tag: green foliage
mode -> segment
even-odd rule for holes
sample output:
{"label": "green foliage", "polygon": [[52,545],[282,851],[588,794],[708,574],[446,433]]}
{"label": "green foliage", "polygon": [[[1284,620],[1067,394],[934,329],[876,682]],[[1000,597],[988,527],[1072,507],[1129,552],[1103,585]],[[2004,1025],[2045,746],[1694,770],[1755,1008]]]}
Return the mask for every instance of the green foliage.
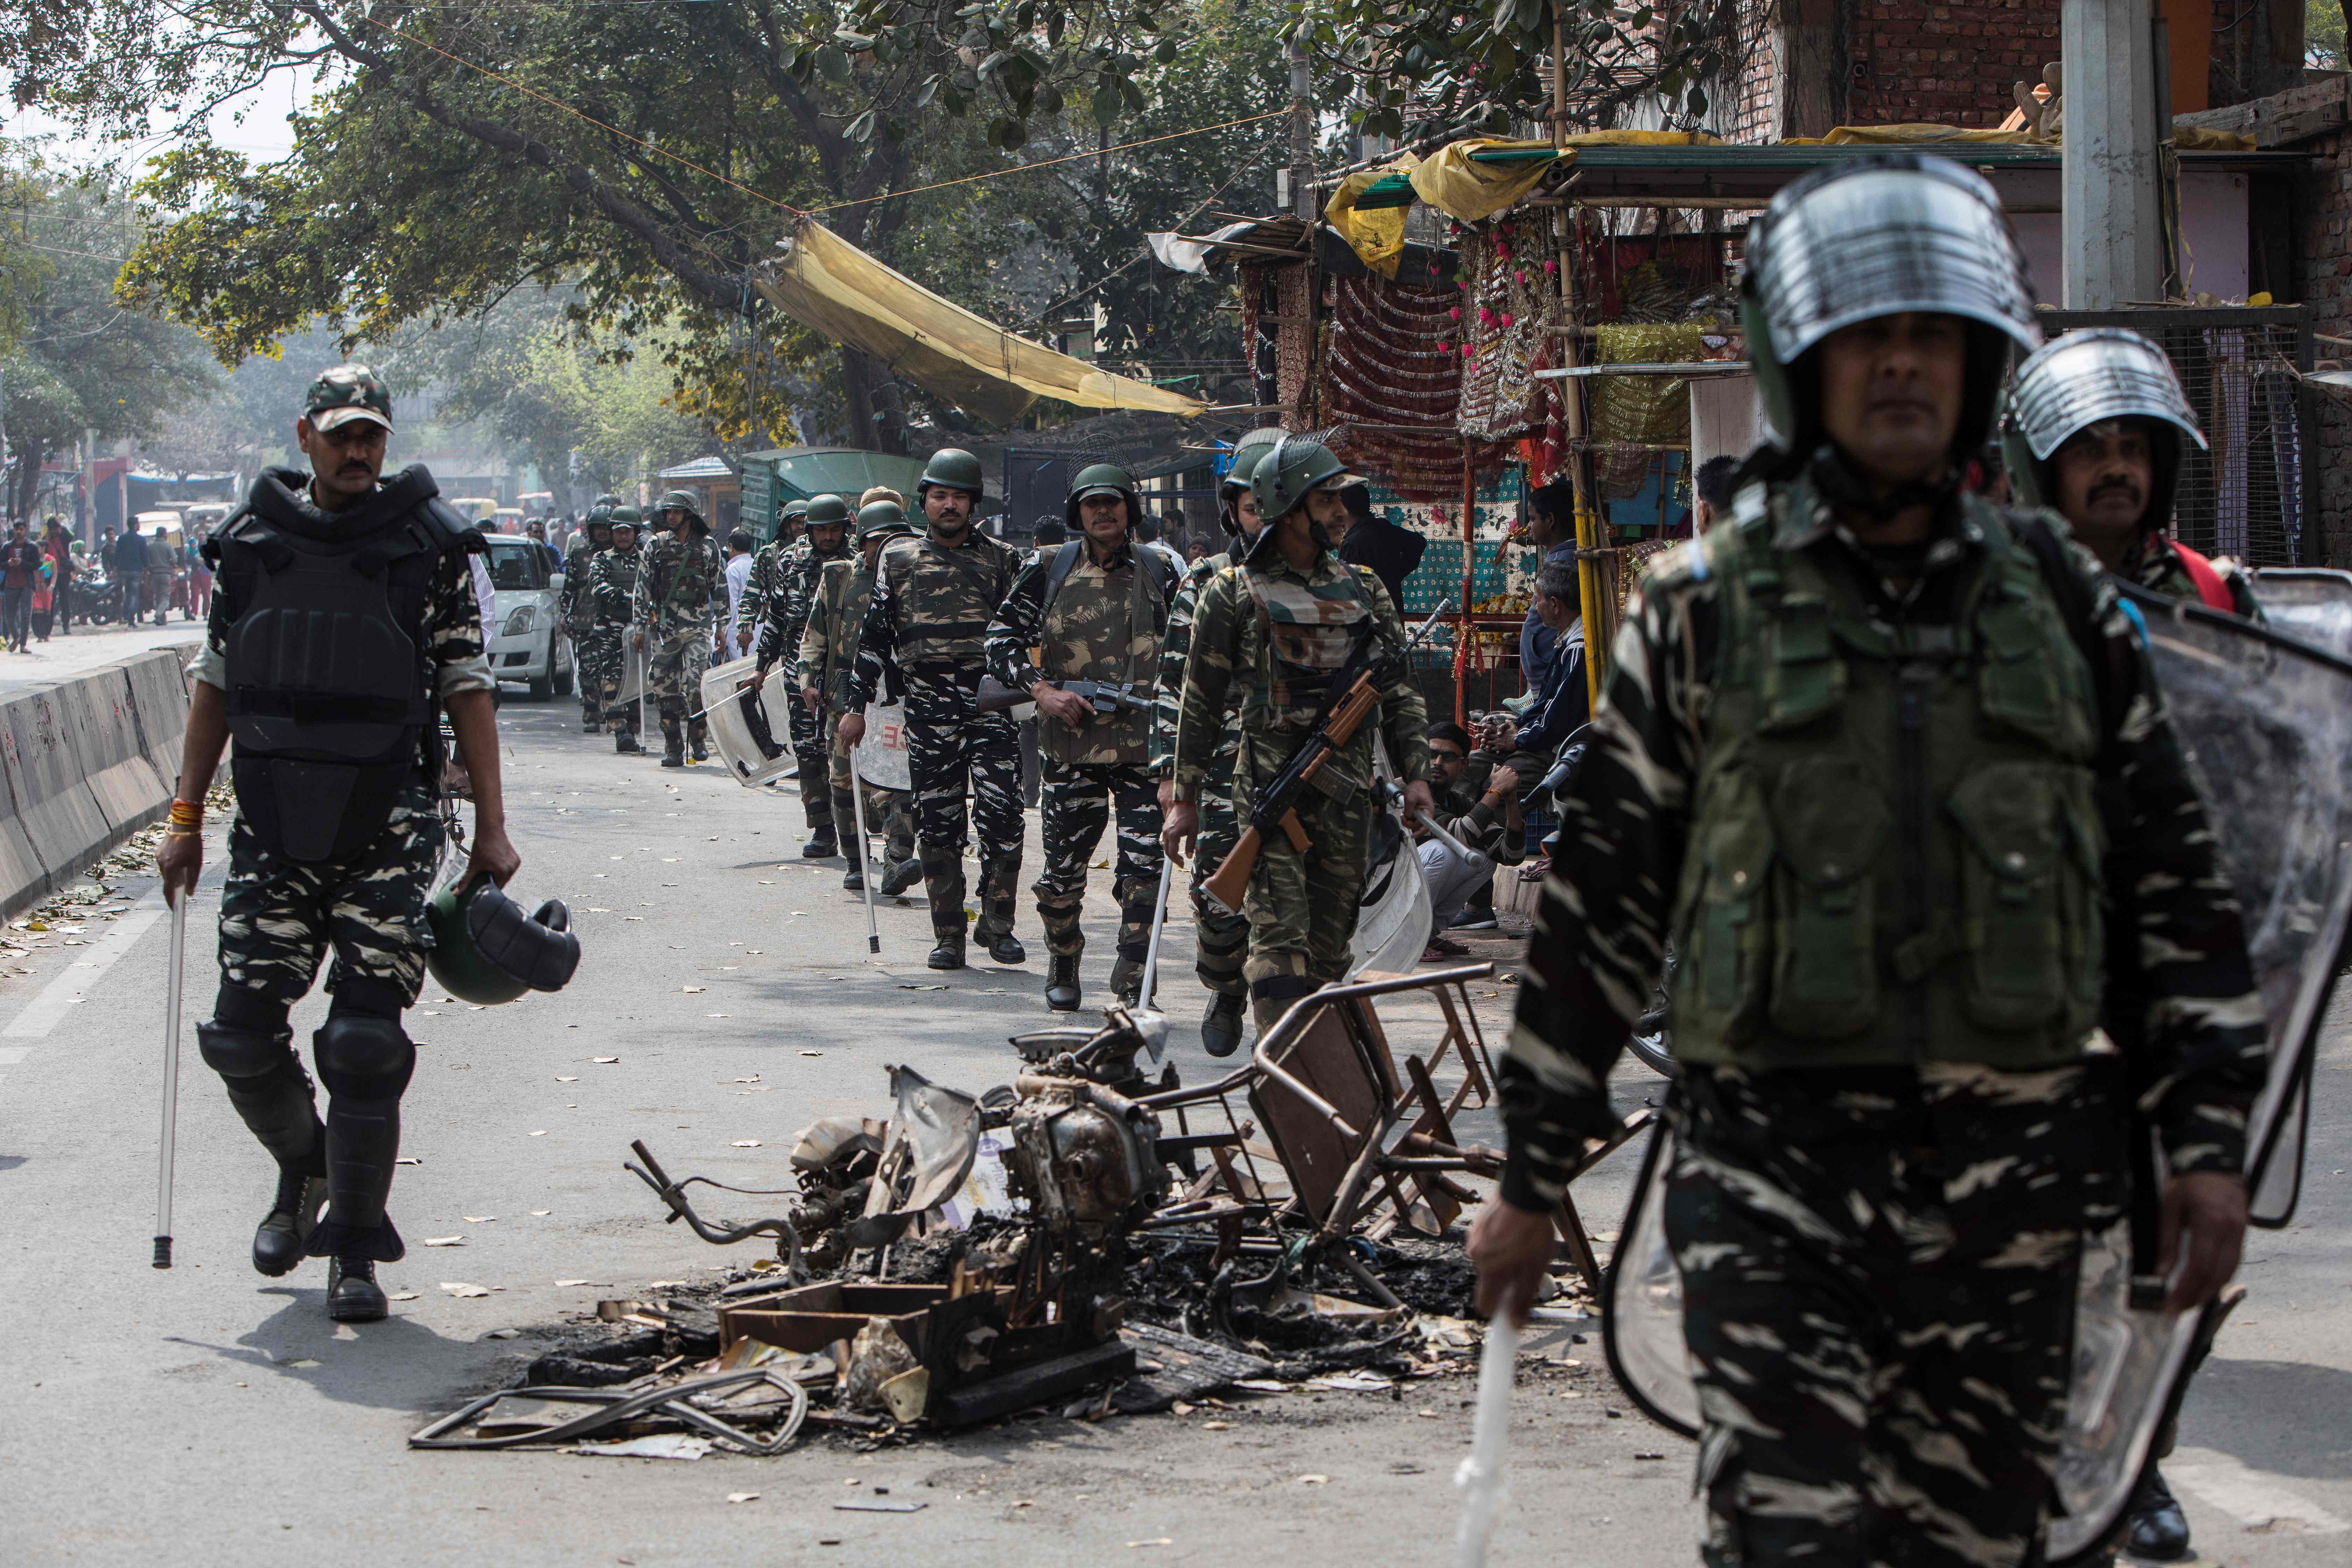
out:
{"label": "green foliage", "polygon": [[21,332],[0,371],[11,459],[6,505],[28,510],[42,462],[92,429],[102,441],[152,435],[173,410],[205,397],[214,375],[198,340],[184,328],[127,310],[112,296],[121,255],[137,236],[136,214],[121,191],[103,181],[68,181],[34,165],[23,173],[23,204],[16,216],[21,247],[38,258],[44,271],[23,295]]}
{"label": "green foliage", "polygon": [[2306,0],[2305,17],[2305,42],[2306,65],[2316,68],[2340,70],[2352,68],[2352,56],[2347,56],[2347,13],[2344,0]]}

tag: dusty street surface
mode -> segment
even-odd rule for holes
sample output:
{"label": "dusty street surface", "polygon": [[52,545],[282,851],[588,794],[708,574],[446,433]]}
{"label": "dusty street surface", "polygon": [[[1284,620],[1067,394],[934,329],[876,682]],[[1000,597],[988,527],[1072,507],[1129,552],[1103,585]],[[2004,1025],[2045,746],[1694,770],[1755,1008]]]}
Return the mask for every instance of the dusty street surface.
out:
{"label": "dusty street surface", "polygon": [[[931,974],[919,901],[884,909],[878,962],[837,863],[801,864],[795,798],[736,787],[711,764],[670,773],[577,732],[576,706],[509,701],[501,712],[521,898],[569,900],[588,954],[569,990],[488,1011],[427,999],[408,1023],[421,1047],[392,1209],[411,1250],[383,1277],[399,1299],[387,1323],[336,1328],[322,1314],[323,1261],[277,1282],[255,1276],[245,1256],[272,1176],[185,1034],[174,1271],[148,1268],[167,929],[150,879],[126,878],[79,930],[14,933],[32,948],[0,981],[0,1299],[6,1301],[0,1562],[47,1563],[305,1564],[354,1553],[393,1568],[855,1561],[978,1565],[1146,1560],[1351,1563],[1443,1562],[1454,1523],[1453,1472],[1468,1442],[1468,1378],[1405,1382],[1391,1393],[1240,1396],[1184,1416],[1020,1419],[873,1453],[816,1432],[783,1458],[695,1460],[410,1452],[406,1435],[529,1360],[535,1331],[604,1298],[750,1260],[760,1242],[720,1252],[659,1221],[654,1197],[621,1167],[630,1138],[644,1137],[673,1173],[782,1188],[791,1135],[818,1114],[881,1114],[889,1062],[975,1092],[1013,1076],[1009,1033],[1042,1023],[1043,947],[1024,897],[1025,967]],[[2345,1302],[2352,1058],[2341,1008],[2321,1061],[2305,1205],[2294,1229],[2253,1237],[2245,1275],[2253,1289],[2190,1397],[2174,1474],[2207,1561],[2256,1566],[2341,1563],[2352,1546],[2352,1315]],[[1645,1422],[1608,1382],[1596,1329],[1538,1342],[1516,1401],[1510,1492],[1494,1558],[1510,1563],[1673,1564],[1692,1562],[1691,1448]],[[209,1013],[219,828],[188,941],[188,1020]],[[1167,965],[1181,1072],[1204,1079],[1187,935]],[[1627,1150],[1577,1188],[1589,1226],[1613,1236],[1637,1151]],[[1105,985],[1115,912],[1103,896],[1089,911],[1088,1005]],[[1382,1013],[1401,1048],[1434,1033],[1419,1003]],[[835,1502],[885,1489],[915,1513],[838,1512]],[[1618,1083],[1626,1108],[1660,1094],[1661,1079],[1628,1066]],[[1497,1048],[1510,986],[1474,986]],[[302,1039],[325,1014],[318,996],[295,1015]],[[1463,1118],[1465,1136],[1496,1141],[1485,1115]]]}
{"label": "dusty street surface", "polygon": [[173,647],[192,651],[203,635],[203,623],[185,621],[175,609],[168,626],[157,626],[151,621],[131,627],[114,621],[100,626],[77,625],[69,635],[55,630],[48,641],[33,640],[22,654],[0,652],[0,690],[60,679],[152,648]]}

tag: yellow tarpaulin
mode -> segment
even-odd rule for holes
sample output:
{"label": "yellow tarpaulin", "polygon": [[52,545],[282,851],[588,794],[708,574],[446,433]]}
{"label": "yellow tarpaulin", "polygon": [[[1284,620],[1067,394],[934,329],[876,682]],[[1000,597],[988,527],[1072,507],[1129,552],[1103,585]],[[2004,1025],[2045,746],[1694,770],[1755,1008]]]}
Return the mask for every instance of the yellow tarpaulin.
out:
{"label": "yellow tarpaulin", "polygon": [[994,425],[1010,425],[1043,397],[1084,407],[1196,416],[1208,406],[1199,400],[1103,371],[1003,331],[984,318],[923,288],[809,219],[801,221],[776,272],[758,279],[761,293],[799,322],[882,361],[915,384]]}
{"label": "yellow tarpaulin", "polygon": [[[1822,138],[1790,138],[1790,145],[1916,145],[1957,142],[1994,145],[2058,146],[2063,137],[2044,138],[2028,130],[1970,129],[1931,123],[1899,123],[1891,125],[1834,128]],[[2235,133],[2196,127],[2176,126],[2173,142],[2178,151],[2236,152],[2254,150],[2254,139]]]}
{"label": "yellow tarpaulin", "polygon": [[[1478,222],[1522,200],[1555,161],[1536,159],[1523,163],[1480,163],[1471,155],[1482,152],[1544,152],[1552,149],[1551,142],[1472,139],[1450,142],[1412,169],[1411,180],[1416,197],[1460,222]],[[1577,149],[1620,146],[1683,146],[1714,144],[1719,140],[1709,132],[1620,130],[1573,134],[1564,139],[1560,162],[1572,160]]]}
{"label": "yellow tarpaulin", "polygon": [[1323,220],[1345,239],[1363,264],[1377,275],[1393,279],[1398,268],[1410,206],[1397,205],[1359,212],[1354,204],[1373,184],[1394,174],[1409,174],[1420,160],[1408,152],[1383,167],[1360,171],[1346,177],[1326,203]]}

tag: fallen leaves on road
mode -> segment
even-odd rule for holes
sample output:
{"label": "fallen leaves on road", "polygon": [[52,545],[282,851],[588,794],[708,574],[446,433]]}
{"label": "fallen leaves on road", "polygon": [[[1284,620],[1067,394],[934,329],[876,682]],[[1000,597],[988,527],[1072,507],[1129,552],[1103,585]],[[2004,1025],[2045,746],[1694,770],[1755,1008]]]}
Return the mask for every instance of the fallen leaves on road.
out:
{"label": "fallen leaves on road", "polygon": [[744,1503],[758,1500],[762,1495],[758,1492],[733,1492],[726,1495],[726,1501],[730,1504]]}
{"label": "fallen leaves on road", "polygon": [[580,1079],[576,1076],[559,1076],[554,1081],[567,1083],[577,1082]]}
{"label": "fallen leaves on road", "polygon": [[469,1224],[483,1224],[495,1222],[497,1216],[483,1216],[461,1215],[461,1219]]}
{"label": "fallen leaves on road", "polygon": [[620,1059],[617,1056],[613,1057],[599,1057],[591,1058],[593,1063],[603,1065],[608,1065],[617,1063]]}
{"label": "fallen leaves on road", "polygon": [[1329,1479],[1328,1475],[1310,1473],[1301,1475],[1296,1478],[1297,1483],[1302,1485],[1322,1485],[1328,1484]]}
{"label": "fallen leaves on road", "polygon": [[762,1145],[759,1140],[738,1140],[732,1142],[730,1146],[737,1148],[758,1148]]}
{"label": "fallen leaves on road", "polygon": [[453,1297],[463,1299],[485,1298],[491,1293],[487,1288],[467,1282],[441,1282],[439,1289]]}
{"label": "fallen leaves on road", "polygon": [[698,985],[688,985],[681,988],[685,994],[698,994],[702,992],[707,988]]}
{"label": "fallen leaves on road", "polygon": [[428,1247],[461,1247],[467,1245],[467,1240],[462,1235],[445,1237],[434,1238],[425,1238],[421,1245]]}
{"label": "fallen leaves on road", "polygon": [[404,1301],[418,1300],[418,1293],[415,1291],[399,1291],[387,1294],[387,1300],[393,1301]]}

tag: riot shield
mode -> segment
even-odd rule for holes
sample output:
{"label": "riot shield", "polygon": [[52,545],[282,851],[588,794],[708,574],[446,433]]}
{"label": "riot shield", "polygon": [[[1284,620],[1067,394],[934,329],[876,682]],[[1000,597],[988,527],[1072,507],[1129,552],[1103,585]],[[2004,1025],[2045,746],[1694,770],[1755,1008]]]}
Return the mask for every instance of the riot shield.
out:
{"label": "riot shield", "polygon": [[2352,658],[2352,574],[2333,569],[2265,569],[2253,574],[2253,590],[2267,625],[2297,639],[2344,657]]}
{"label": "riot shield", "polygon": [[1374,814],[1367,876],[1360,900],[1358,922],[1350,939],[1349,979],[1366,971],[1387,973],[1409,973],[1426,951],[1433,929],[1433,909],[1427,883],[1415,847],[1393,812],[1383,808]]}
{"label": "riot shield", "polygon": [[747,657],[709,670],[701,677],[698,705],[704,709],[714,747],[732,775],[745,787],[755,787],[793,770],[798,763],[788,742],[791,706],[801,699],[779,668],[757,693],[742,689],[756,668],[757,659]]}
{"label": "riot shield", "polygon": [[[2320,646],[2210,609],[2127,589],[2146,621],[2152,661],[2244,912],[2250,954],[2271,1037],[2268,1079],[2249,1124],[2248,1182],[2255,1223],[2278,1226],[2292,1215],[2299,1188],[2307,1089],[2316,1037],[2345,953],[2352,891],[2352,660],[2336,650],[2352,646],[2352,575],[2264,573],[2256,588],[2273,620],[2326,639]],[[2220,1306],[2175,1319],[2132,1305],[2128,1226],[2084,1237],[2073,1373],[2056,1485],[2062,1508],[2045,1532],[2051,1563],[2089,1562],[2123,1516],[2165,1422],[2178,1407],[2196,1339]],[[1700,1412],[1684,1347],[1682,1280],[1665,1239],[1662,1199],[1675,1157],[1674,1133],[1664,1121],[1654,1136],[1604,1287],[1604,1340],[1612,1372],[1646,1415],[1685,1436],[1696,1436]],[[2272,585],[2286,575],[2299,580],[2274,596]]]}
{"label": "riot shield", "polygon": [[869,704],[865,712],[866,732],[852,752],[856,774],[863,782],[878,788],[903,791],[911,790],[911,773],[903,702]]}

